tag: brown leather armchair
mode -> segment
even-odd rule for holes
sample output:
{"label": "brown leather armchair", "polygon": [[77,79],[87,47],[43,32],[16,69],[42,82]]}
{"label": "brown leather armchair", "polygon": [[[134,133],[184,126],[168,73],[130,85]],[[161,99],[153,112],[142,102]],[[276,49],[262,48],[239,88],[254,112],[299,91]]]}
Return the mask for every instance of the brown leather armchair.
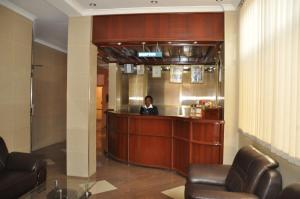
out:
{"label": "brown leather armchair", "polygon": [[248,146],[239,150],[231,166],[227,165],[190,165],[189,172],[185,188],[185,199],[239,199],[241,198],[246,199],[273,199],[277,198],[282,189],[282,178],[280,173],[275,169],[278,167],[278,163],[268,156],[262,153],[252,146]]}
{"label": "brown leather armchair", "polygon": [[300,183],[295,183],[293,184],[292,184],[288,186],[284,189],[280,195],[279,199],[299,199],[300,197]]}
{"label": "brown leather armchair", "polygon": [[36,159],[32,154],[26,153],[15,152],[9,153],[8,152],[6,145],[3,139],[0,136],[0,198],[7,199],[15,199],[19,197],[23,194],[29,191],[35,187],[45,182],[47,173],[46,166],[46,162]]}

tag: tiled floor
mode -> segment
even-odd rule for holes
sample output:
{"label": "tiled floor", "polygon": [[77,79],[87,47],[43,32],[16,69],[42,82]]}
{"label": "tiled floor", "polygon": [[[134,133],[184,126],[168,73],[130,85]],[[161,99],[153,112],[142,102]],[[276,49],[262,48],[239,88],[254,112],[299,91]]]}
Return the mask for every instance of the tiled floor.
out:
{"label": "tiled floor", "polygon": [[185,184],[185,179],[181,176],[171,171],[167,170],[155,169],[129,165],[106,158],[101,152],[98,153],[97,162],[97,171],[95,175],[89,179],[70,177],[66,177],[66,153],[61,149],[65,149],[65,144],[58,144],[35,152],[35,154],[44,159],[51,159],[55,164],[48,165],[48,176],[46,185],[44,190],[39,193],[34,193],[30,195],[29,199],[42,198],[46,198],[48,192],[54,187],[54,183],[56,179],[59,181],[59,186],[68,188],[79,191],[83,189],[85,183],[91,182],[91,191],[94,193],[90,199],[98,198],[105,199],[151,199],[171,198],[180,199],[183,197],[183,190],[181,186]]}

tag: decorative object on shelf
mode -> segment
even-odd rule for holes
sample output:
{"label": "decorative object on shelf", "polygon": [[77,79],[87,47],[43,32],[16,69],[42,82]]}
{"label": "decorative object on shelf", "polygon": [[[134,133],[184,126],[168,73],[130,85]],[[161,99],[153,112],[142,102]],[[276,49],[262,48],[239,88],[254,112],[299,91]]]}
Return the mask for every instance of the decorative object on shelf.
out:
{"label": "decorative object on shelf", "polygon": [[203,83],[204,81],[204,67],[201,65],[194,65],[192,66],[191,67],[191,83]]}
{"label": "decorative object on shelf", "polygon": [[160,78],[161,76],[161,70],[162,70],[161,66],[152,66],[152,77],[155,78]]}
{"label": "decorative object on shelf", "polygon": [[145,69],[144,65],[137,65],[137,75],[144,75]]}
{"label": "decorative object on shelf", "polygon": [[200,100],[199,103],[200,104],[192,104],[191,106],[190,113],[190,117],[193,117],[200,118],[204,117],[204,113],[206,106],[206,102],[204,100]]}
{"label": "decorative object on shelf", "polygon": [[183,67],[181,66],[172,66],[170,70],[170,82],[175,83],[182,83],[182,81]]}

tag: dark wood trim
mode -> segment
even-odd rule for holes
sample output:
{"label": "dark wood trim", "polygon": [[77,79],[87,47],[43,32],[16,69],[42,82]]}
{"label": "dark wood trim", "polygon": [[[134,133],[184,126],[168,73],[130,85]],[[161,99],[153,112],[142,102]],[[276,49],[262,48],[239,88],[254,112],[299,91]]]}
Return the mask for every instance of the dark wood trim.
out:
{"label": "dark wood trim", "polygon": [[104,43],[133,42],[140,42],[144,41],[153,42],[166,42],[170,41],[177,42],[175,41],[186,42],[192,41],[205,42],[224,41],[224,13],[168,13],[164,14],[139,14],[117,15],[111,15],[93,16],[93,44],[100,45]]}

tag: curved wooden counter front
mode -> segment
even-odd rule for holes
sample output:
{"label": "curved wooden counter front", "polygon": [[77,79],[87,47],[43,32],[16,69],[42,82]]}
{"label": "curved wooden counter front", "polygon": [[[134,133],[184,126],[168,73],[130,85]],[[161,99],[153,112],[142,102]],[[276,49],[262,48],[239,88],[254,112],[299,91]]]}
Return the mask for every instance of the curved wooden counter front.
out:
{"label": "curved wooden counter front", "polygon": [[209,120],[195,119],[184,117],[162,116],[145,116],[134,114],[108,112],[108,152],[110,156],[121,161],[146,166],[173,169],[186,176],[188,167],[191,163],[222,164],[223,160],[223,132],[224,122],[221,120]]}

